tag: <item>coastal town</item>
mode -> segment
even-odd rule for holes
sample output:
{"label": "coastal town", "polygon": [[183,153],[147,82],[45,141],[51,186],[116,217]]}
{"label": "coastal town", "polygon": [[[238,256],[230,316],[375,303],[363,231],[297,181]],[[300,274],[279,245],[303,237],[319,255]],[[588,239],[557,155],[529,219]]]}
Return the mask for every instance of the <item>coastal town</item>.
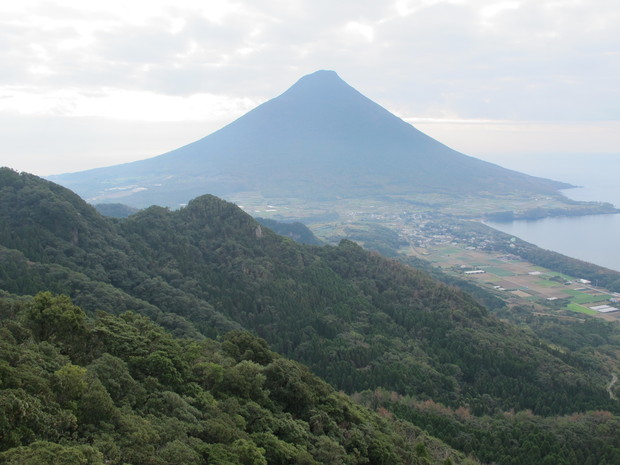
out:
{"label": "coastal town", "polygon": [[[336,244],[343,238],[354,240],[367,248],[395,258],[415,257],[431,264],[443,272],[469,281],[512,305],[530,305],[537,312],[566,312],[570,315],[585,314],[609,320],[620,320],[620,293],[612,291],[596,279],[591,279],[562,265],[553,267],[536,264],[523,253],[541,250],[519,239],[487,226],[481,218],[465,219],[429,208],[418,206],[407,208],[387,202],[360,202],[356,204],[348,203],[346,209],[330,211],[316,211],[314,217],[300,218],[323,242]],[[257,201],[251,208],[244,208],[254,215],[277,219],[288,219],[295,209],[273,204],[259,206]]]}
{"label": "coastal town", "polygon": [[[427,261],[444,272],[467,280],[485,289],[508,303],[517,305],[528,304],[538,311],[564,311],[590,315],[609,320],[620,320],[620,293],[608,290],[600,283],[572,273],[567,269],[553,269],[535,264],[520,255],[524,245],[535,247],[516,238],[491,228],[481,221],[455,219],[450,216],[435,212],[393,212],[387,213],[368,208],[364,211],[350,211],[349,218],[353,221],[342,230],[367,247],[386,252],[376,247],[392,231],[398,235],[388,242],[393,246],[397,243],[399,254],[418,258]],[[383,239],[373,238],[372,229],[377,229],[375,236],[384,235]]]}

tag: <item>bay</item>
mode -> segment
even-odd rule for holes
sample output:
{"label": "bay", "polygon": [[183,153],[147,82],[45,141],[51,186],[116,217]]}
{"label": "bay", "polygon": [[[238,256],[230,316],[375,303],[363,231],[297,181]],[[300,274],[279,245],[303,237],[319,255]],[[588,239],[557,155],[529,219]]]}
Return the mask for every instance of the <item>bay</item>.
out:
{"label": "bay", "polygon": [[612,214],[608,215],[593,215],[577,217],[566,217],[546,218],[530,221],[516,221],[503,223],[493,222],[486,222],[489,226],[534,244],[542,248],[555,251],[565,255],[615,270],[620,272],[620,214]]}
{"label": "bay", "polygon": [[[540,247],[615,270],[620,272],[620,213],[611,215],[593,215],[577,217],[568,217],[546,218],[539,220],[522,220],[508,223],[486,222],[489,226],[532,243]],[[563,194],[574,200],[609,202],[620,208],[620,154],[593,155],[589,154],[536,154],[527,156],[503,157],[488,160],[506,167],[534,175],[571,183],[581,187],[564,190]]]}

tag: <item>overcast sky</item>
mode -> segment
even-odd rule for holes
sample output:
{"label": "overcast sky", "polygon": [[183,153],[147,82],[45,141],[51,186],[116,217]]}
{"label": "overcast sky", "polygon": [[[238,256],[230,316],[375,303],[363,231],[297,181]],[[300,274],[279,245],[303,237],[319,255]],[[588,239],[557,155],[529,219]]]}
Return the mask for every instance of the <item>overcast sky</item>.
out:
{"label": "overcast sky", "polygon": [[227,1],[193,0],[21,0],[0,3],[0,165],[44,175],[110,165],[158,155],[211,133],[261,103],[280,94],[302,76],[320,69],[334,69],[350,85],[423,131],[458,150],[485,159],[523,153],[597,152],[620,154],[620,3],[616,0],[249,0]]}

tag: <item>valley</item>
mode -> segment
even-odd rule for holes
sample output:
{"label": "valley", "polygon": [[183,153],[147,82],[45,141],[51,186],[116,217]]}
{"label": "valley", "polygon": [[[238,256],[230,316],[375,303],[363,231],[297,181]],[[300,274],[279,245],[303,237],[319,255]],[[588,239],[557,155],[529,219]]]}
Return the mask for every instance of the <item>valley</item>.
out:
{"label": "valley", "polygon": [[[562,197],[548,196],[535,199],[513,196],[505,204],[494,194],[485,202],[478,198],[460,198],[430,194],[417,196],[409,203],[383,200],[342,200],[338,202],[318,204],[300,202],[290,199],[265,205],[260,197],[247,195],[238,200],[243,209],[252,215],[283,220],[295,219],[306,223],[319,238],[328,243],[336,243],[344,238],[352,239],[368,248],[393,257],[416,257],[427,261],[450,275],[466,279],[485,289],[511,305],[532,305],[532,311],[581,313],[612,321],[620,320],[620,311],[613,310],[618,304],[610,301],[619,298],[618,289],[611,290],[599,285],[598,280],[593,281],[555,269],[534,264],[515,253],[515,238],[485,226],[476,219],[503,207],[515,211],[525,211],[531,208],[568,209],[598,208],[602,205],[593,202],[586,204],[568,202]],[[481,273],[470,273],[479,269]]]}
{"label": "valley", "polygon": [[[498,254],[486,252],[465,244],[454,243],[446,244],[431,244],[427,247],[410,250],[413,255],[427,260],[447,273],[464,278],[486,289],[511,304],[531,304],[533,310],[538,312],[555,313],[566,311],[581,313],[601,318],[610,321],[617,321],[620,317],[620,309],[609,299],[618,299],[620,295],[592,285],[587,279],[585,284],[578,278],[537,266],[511,254]],[[594,307],[602,307],[598,312]]]}

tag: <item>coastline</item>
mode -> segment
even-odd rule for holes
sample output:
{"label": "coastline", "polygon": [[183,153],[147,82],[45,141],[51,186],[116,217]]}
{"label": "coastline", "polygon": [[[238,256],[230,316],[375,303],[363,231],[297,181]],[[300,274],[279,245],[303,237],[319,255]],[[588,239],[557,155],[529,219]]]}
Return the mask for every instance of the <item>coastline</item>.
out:
{"label": "coastline", "polygon": [[579,201],[566,198],[568,205],[574,205],[574,208],[551,208],[537,207],[519,211],[505,211],[486,213],[483,217],[483,221],[490,221],[499,223],[517,221],[534,221],[547,218],[568,217],[615,214],[620,213],[620,209],[608,202]]}
{"label": "coastline", "polygon": [[518,238],[541,249],[546,250],[617,272],[620,271],[620,250],[615,246],[620,228],[620,214],[601,214],[577,216],[562,216],[533,219],[519,219],[512,221],[501,222],[493,221],[483,221],[482,223],[496,231]]}

